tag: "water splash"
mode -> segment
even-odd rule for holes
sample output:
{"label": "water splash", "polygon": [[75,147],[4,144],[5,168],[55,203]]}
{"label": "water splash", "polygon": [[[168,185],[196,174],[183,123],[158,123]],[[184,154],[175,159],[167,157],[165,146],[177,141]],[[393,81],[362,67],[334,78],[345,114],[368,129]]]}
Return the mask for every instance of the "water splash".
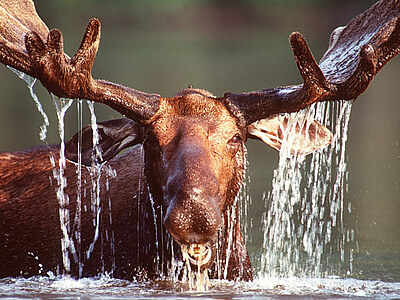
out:
{"label": "water splash", "polygon": [[[349,236],[344,226],[344,214],[348,212],[344,203],[344,195],[347,189],[346,182],[347,174],[345,156],[345,147],[348,125],[351,109],[351,103],[342,101],[335,103],[321,103],[313,106],[307,111],[290,115],[294,119],[304,118],[308,120],[315,120],[332,129],[334,135],[332,145],[321,151],[317,151],[308,157],[290,154],[290,138],[286,139],[280,152],[279,167],[274,171],[273,190],[265,196],[266,207],[267,211],[264,218],[264,237],[260,277],[277,277],[307,276],[320,277],[327,274],[340,272],[341,267],[347,264],[346,269],[351,273],[351,258],[345,258],[346,246],[346,236]],[[335,259],[338,254],[340,259]],[[288,127],[288,133],[292,130]]]}
{"label": "water splash", "polygon": [[0,293],[4,298],[15,299],[38,298],[61,299],[73,297],[87,299],[125,299],[129,298],[168,299],[191,299],[195,298],[208,299],[291,299],[299,298],[306,299],[310,298],[325,299],[337,298],[342,299],[398,299],[400,295],[400,282],[373,281],[331,278],[317,279],[313,278],[288,280],[284,278],[257,279],[253,282],[237,282],[218,280],[211,280],[211,289],[206,293],[194,293],[186,288],[186,284],[166,281],[158,281],[138,282],[111,278],[106,275],[88,278],[76,279],[66,276],[55,276],[51,274],[47,276],[37,276],[26,279],[21,277],[0,279]]}
{"label": "water splash", "polygon": [[[210,283],[208,275],[208,268],[203,267],[203,258],[201,254],[205,251],[205,245],[181,245],[182,258],[186,265],[186,275],[184,279],[189,283],[189,290],[195,290],[199,292],[207,291],[210,287]],[[197,257],[197,270],[192,270],[191,262],[190,256]]]}
{"label": "water splash", "polygon": [[7,66],[10,70],[16,74],[21,79],[25,81],[28,87],[31,96],[35,103],[37,108],[43,119],[43,123],[40,127],[40,129],[39,136],[41,141],[45,141],[47,136],[47,127],[50,125],[48,117],[43,108],[40,101],[37,96],[34,92],[33,88],[35,83],[36,83],[36,78],[34,78],[28,75],[9,66]]}

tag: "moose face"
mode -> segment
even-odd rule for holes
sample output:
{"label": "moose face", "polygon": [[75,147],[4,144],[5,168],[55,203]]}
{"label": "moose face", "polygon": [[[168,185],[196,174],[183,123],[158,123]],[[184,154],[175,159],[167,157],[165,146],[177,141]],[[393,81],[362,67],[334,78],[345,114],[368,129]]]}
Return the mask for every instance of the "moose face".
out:
{"label": "moose face", "polygon": [[[114,157],[124,148],[142,143],[145,151],[145,170],[151,193],[158,205],[162,205],[164,214],[163,224],[175,241],[182,245],[202,252],[197,254],[203,265],[208,265],[212,260],[218,233],[222,225],[222,216],[225,210],[232,205],[242,182],[245,162],[244,151],[247,130],[229,110],[222,101],[204,90],[187,89],[180,92],[172,98],[162,98],[159,111],[146,125],[127,119],[113,120],[97,124],[100,140],[96,151],[92,144],[92,127],[88,126],[74,136],[66,145],[66,155],[68,159],[77,162],[79,152],[83,164],[90,166],[95,160],[106,161]],[[78,151],[78,136],[82,136],[81,151]],[[102,153],[100,158],[95,155],[98,150]],[[191,260],[195,265],[197,260]]]}
{"label": "moose face", "polygon": [[243,173],[245,131],[237,125],[236,118],[232,116],[223,103],[206,91],[189,89],[182,91],[173,98],[165,98],[158,113],[154,117],[147,131],[149,138],[145,144],[146,166],[152,192],[162,199],[165,213],[164,218],[164,225],[176,242],[185,245],[212,245],[222,224],[221,215],[225,209],[231,205],[239,189]]}

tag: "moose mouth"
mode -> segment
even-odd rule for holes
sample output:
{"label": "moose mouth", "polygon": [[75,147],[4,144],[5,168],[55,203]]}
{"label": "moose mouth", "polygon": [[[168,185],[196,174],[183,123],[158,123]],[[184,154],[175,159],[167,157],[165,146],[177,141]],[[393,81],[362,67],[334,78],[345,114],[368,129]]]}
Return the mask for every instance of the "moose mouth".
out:
{"label": "moose mouth", "polygon": [[182,254],[183,256],[183,260],[184,260],[192,265],[200,267],[207,265],[210,263],[212,255],[212,250],[210,246],[203,244],[192,244],[188,245],[181,245]]}

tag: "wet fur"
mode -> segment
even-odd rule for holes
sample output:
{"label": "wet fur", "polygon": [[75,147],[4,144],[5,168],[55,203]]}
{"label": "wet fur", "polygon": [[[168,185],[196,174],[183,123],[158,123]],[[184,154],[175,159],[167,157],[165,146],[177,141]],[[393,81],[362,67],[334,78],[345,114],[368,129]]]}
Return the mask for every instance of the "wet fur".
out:
{"label": "wet fur", "polygon": [[[84,269],[79,270],[79,266],[70,254],[71,274],[75,276],[93,276],[107,272],[118,278],[135,279],[155,278],[162,274],[167,275],[170,270],[172,247],[179,258],[179,246],[173,242],[162,225],[162,204],[155,202],[156,219],[154,219],[144,167],[143,147],[138,145],[108,162],[102,169],[100,185],[101,189],[101,197],[100,233],[93,252],[88,259],[84,256],[94,238],[93,215],[90,208],[93,183],[90,174],[90,169],[82,166],[82,196],[81,247],[80,260]],[[58,169],[52,165],[50,159],[54,158],[58,166],[59,146],[44,146],[25,151],[10,153],[0,153],[0,266],[0,277],[17,276],[28,277],[49,272],[56,274],[64,272],[61,251],[61,241],[62,234],[60,229],[59,206],[56,195],[57,183],[53,173]],[[236,225],[229,266],[228,279],[252,279],[251,266],[241,234]],[[77,192],[77,166],[68,161],[65,172],[67,180],[66,194],[70,197],[70,225],[73,232],[78,229],[75,221]],[[239,187],[242,171],[241,164],[244,156],[238,156],[238,174],[231,189],[232,197]],[[220,236],[221,253],[225,253],[227,245],[226,228],[222,228]],[[214,263],[211,274],[214,278],[224,273]],[[114,233],[114,250],[110,245]],[[113,177],[111,170],[115,170],[117,176]],[[109,190],[105,187],[108,179]],[[108,207],[111,199],[111,211]],[[110,223],[110,212],[113,219]],[[77,245],[76,237],[72,238]],[[217,258],[225,260],[224,256]]]}

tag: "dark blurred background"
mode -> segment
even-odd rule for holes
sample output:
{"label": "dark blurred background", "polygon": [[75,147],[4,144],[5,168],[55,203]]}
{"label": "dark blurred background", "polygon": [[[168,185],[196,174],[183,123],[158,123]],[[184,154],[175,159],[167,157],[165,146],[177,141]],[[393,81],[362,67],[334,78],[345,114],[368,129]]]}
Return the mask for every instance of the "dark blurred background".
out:
{"label": "dark blurred background", "polygon": [[[97,17],[102,23],[102,38],[94,69],[94,77],[114,81],[143,91],[159,93],[163,96],[170,96],[189,85],[208,90],[218,96],[227,91],[241,92],[302,83],[291,53],[287,37],[291,32],[298,31],[304,34],[317,60],[321,58],[327,47],[330,34],[336,27],[347,24],[350,19],[372,5],[375,1],[366,0],[338,1],[275,0],[271,1],[253,0],[200,0],[194,1],[184,0],[100,1],[54,0],[50,1],[36,0],[37,11],[49,28],[59,28],[64,35],[66,53],[73,56],[79,44],[87,22],[91,17]],[[346,226],[355,228],[358,247],[354,260],[354,275],[363,278],[371,277],[400,281],[400,71],[400,58],[398,57],[384,67],[364,94],[354,103],[350,123],[347,151],[349,176],[349,187],[346,197],[352,204],[352,212]],[[39,139],[39,128],[43,121],[30,96],[25,83],[3,66],[0,66],[0,151],[16,151],[43,144]],[[278,153],[260,142],[248,141],[249,174],[251,178],[250,191],[253,201],[249,211],[254,225],[254,238],[248,247],[256,256],[261,246],[261,213],[265,210],[261,194],[271,189],[272,171],[277,167]],[[58,143],[57,121],[53,105],[47,92],[37,83],[35,89],[50,119],[47,143]],[[74,105],[67,113],[66,140],[77,131],[77,113]],[[97,116],[99,121],[121,117],[118,113],[101,105],[96,105]],[[88,110],[84,105],[84,124],[89,123]]]}

